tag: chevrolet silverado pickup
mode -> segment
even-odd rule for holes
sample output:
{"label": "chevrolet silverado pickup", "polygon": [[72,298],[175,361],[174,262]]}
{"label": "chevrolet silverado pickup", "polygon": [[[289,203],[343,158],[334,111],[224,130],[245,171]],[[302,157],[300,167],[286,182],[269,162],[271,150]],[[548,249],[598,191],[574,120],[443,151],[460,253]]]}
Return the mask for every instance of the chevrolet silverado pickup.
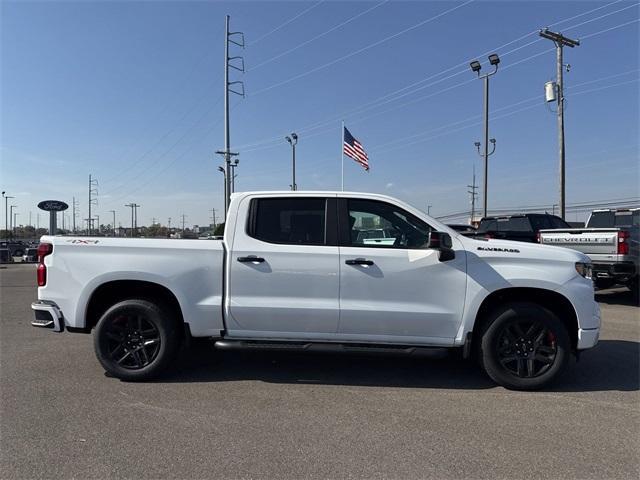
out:
{"label": "chevrolet silverado pickup", "polygon": [[596,286],[606,288],[616,284],[621,284],[628,287],[638,296],[640,270],[640,208],[608,209],[594,210],[587,221],[585,229],[564,229],[542,230],[540,234],[540,244],[553,245],[575,249],[589,256],[593,265],[593,273]]}
{"label": "chevrolet silverado pickup", "polygon": [[[393,198],[376,194],[298,191],[237,193],[232,196],[223,241],[42,236],[37,271],[38,301],[32,304],[35,315],[32,325],[57,331],[93,333],[96,356],[107,373],[124,380],[144,380],[160,374],[174,359],[179,348],[193,337],[210,337],[220,349],[268,348],[415,353],[424,350],[458,350],[464,358],[475,357],[488,376],[504,387],[524,390],[542,388],[559,377],[572,355],[596,345],[600,333],[600,310],[594,298],[589,259],[583,254],[567,249],[509,241],[466,238],[421,211]],[[392,241],[370,242],[365,233],[375,230],[391,233]]]}

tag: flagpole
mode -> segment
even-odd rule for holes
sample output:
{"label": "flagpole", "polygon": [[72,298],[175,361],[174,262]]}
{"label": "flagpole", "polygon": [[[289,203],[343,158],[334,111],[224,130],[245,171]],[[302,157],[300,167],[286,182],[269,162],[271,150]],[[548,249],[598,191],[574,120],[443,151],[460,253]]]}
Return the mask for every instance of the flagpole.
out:
{"label": "flagpole", "polygon": [[341,191],[344,191],[344,129],[345,129],[344,125],[344,121],[342,121],[341,140],[342,138],[341,147]]}

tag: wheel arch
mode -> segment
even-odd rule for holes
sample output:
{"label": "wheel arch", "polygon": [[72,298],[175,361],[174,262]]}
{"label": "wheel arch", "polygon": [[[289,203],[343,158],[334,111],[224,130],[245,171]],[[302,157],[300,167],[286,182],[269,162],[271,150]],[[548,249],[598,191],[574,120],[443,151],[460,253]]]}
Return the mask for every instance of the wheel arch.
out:
{"label": "wheel arch", "polygon": [[184,323],[183,313],[178,300],[171,290],[164,286],[154,282],[139,280],[114,280],[103,283],[93,290],[90,296],[85,311],[84,328],[87,332],[94,328],[102,315],[110,306],[119,301],[133,298],[137,298],[162,301],[166,306],[170,308],[174,315],[175,321],[180,324]]}
{"label": "wheel arch", "polygon": [[528,287],[512,287],[501,289],[493,292],[486,297],[481,304],[476,315],[472,334],[473,342],[476,343],[481,335],[491,312],[502,305],[513,302],[525,302],[534,303],[543,307],[554,313],[565,326],[569,335],[571,342],[571,346],[574,351],[577,349],[578,335],[578,322],[576,310],[567,297],[557,292],[545,289]]}

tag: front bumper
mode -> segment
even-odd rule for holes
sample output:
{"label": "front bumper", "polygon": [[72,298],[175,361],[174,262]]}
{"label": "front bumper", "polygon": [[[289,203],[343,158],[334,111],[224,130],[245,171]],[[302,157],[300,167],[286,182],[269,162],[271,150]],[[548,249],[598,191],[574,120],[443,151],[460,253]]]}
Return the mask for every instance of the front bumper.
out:
{"label": "front bumper", "polygon": [[582,350],[592,348],[598,343],[600,331],[601,319],[601,311],[600,306],[597,302],[593,302],[593,309],[591,325],[597,325],[597,328],[579,328],[578,333],[577,350]]}
{"label": "front bumper", "polygon": [[597,329],[578,329],[578,338],[577,349],[580,350],[588,349],[593,347],[597,344],[599,339],[600,329],[596,328]]}
{"label": "front bumper", "polygon": [[32,310],[34,310],[35,319],[31,322],[31,326],[50,329],[55,332],[62,332],[64,329],[64,319],[62,313],[58,307],[54,302],[45,301],[41,301],[33,302],[31,305]]}

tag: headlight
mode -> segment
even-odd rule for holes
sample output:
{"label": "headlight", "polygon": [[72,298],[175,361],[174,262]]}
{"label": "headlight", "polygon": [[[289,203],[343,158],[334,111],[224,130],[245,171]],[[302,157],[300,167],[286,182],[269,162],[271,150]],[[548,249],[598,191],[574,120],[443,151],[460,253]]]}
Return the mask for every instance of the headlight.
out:
{"label": "headlight", "polygon": [[585,278],[590,279],[592,278],[592,264],[590,263],[580,262],[576,262],[575,264],[575,268],[578,274]]}

